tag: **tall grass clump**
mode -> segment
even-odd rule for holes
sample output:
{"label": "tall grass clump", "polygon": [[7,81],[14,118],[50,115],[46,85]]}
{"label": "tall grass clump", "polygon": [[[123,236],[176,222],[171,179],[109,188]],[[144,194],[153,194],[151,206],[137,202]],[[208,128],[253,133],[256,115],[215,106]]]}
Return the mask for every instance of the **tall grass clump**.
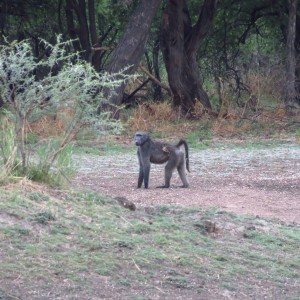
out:
{"label": "tall grass clump", "polygon": [[0,165],[0,181],[4,180],[4,179],[12,174],[14,170],[17,166],[17,160],[16,156],[17,152],[17,148],[15,144],[15,133],[13,125],[9,121],[9,111],[2,109],[0,113],[0,160],[1,158]]}
{"label": "tall grass clump", "polygon": [[[26,40],[21,42],[15,41],[0,46],[0,85],[1,97],[10,113],[6,115],[6,121],[1,126],[5,127],[1,136],[2,141],[0,150],[4,158],[2,164],[2,172],[8,175],[13,168],[14,162],[19,159],[19,165],[20,175],[35,178],[41,178],[53,171],[57,175],[67,174],[70,170],[70,159],[72,151],[69,145],[81,129],[94,127],[100,135],[109,130],[119,131],[121,127],[120,123],[111,119],[108,113],[103,112],[96,114],[97,109],[105,100],[101,91],[104,86],[115,87],[122,83],[128,77],[121,72],[117,74],[97,73],[90,64],[80,59],[78,54],[70,54],[71,42],[63,42],[58,38],[57,43],[53,45],[43,41],[49,55],[45,55],[43,59],[36,59],[30,42]],[[62,134],[56,140],[40,141],[28,130],[31,119],[44,116],[50,112],[59,112],[65,109],[70,112],[66,121],[66,125]]]}
{"label": "tall grass clump", "polygon": [[169,102],[163,102],[159,103],[151,102],[146,103],[139,103],[132,113],[131,117],[128,121],[128,126],[134,130],[138,130],[149,131],[155,130],[155,131],[161,127],[163,127],[169,122],[175,121],[178,117]]}
{"label": "tall grass clump", "polygon": [[167,136],[165,135],[185,135],[189,128],[188,122],[184,119],[180,118],[180,113],[175,110],[170,102],[166,101],[158,103],[155,102],[139,103],[132,112],[129,118],[126,123],[128,127],[128,130],[132,133],[138,130],[146,131],[155,133],[157,138],[162,138]]}

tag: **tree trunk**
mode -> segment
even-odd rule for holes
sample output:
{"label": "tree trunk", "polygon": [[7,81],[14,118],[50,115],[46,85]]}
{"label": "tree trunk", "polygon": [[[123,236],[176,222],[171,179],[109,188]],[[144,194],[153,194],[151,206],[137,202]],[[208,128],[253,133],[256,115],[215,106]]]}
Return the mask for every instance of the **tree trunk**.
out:
{"label": "tree trunk", "polygon": [[[153,50],[153,63],[154,75],[160,82],[161,80],[160,76],[159,59],[160,42],[159,38],[157,38],[154,43]],[[154,99],[160,101],[163,99],[162,90],[160,85],[154,83],[153,85],[154,89],[154,96],[153,94]]]}
{"label": "tree trunk", "polygon": [[[100,45],[98,41],[96,25],[95,14],[95,9],[94,0],[88,0],[89,21],[90,27],[90,31],[91,41],[92,47],[96,47]],[[99,51],[91,51],[90,54],[89,61],[99,73],[100,70],[101,62],[101,52]]]}
{"label": "tree trunk", "polygon": [[[86,5],[86,0],[66,0],[66,5],[65,9],[67,22],[68,32],[71,38],[74,40],[73,43],[75,50],[81,53],[83,59],[90,62],[94,67],[98,72],[101,65],[101,51],[93,51],[91,46],[96,47],[98,46],[97,27],[96,28],[95,9],[94,0],[88,0],[88,5]],[[74,11],[78,21],[78,28],[75,27],[74,16]],[[76,40],[79,39],[79,42]]]}
{"label": "tree trunk", "polygon": [[295,102],[296,93],[295,84],[295,72],[296,68],[295,47],[296,25],[297,4],[297,0],[290,0],[289,5],[289,17],[288,24],[287,43],[286,48],[287,46],[287,51],[286,74],[286,88],[285,107],[287,111],[290,110]]}
{"label": "tree trunk", "polygon": [[[74,19],[73,10],[76,10],[75,7],[79,6],[78,5],[78,4],[71,0],[66,0],[66,4],[65,9],[67,24],[68,32],[72,40],[74,40],[73,43],[74,49],[79,52],[83,51],[80,43],[77,39],[79,37],[79,33],[75,25]],[[77,9],[77,11],[78,11],[78,7]],[[79,31],[82,32],[82,30]]]}
{"label": "tree trunk", "polygon": [[75,1],[71,1],[71,6],[74,10],[76,14],[79,23],[79,27],[77,31],[78,36],[81,46],[84,51],[82,54],[83,54],[83,58],[88,61],[90,55],[91,47],[89,36],[89,29],[86,12],[86,4],[85,0],[79,0]]}
{"label": "tree trunk", "polygon": [[75,9],[79,23],[79,39],[83,49],[85,50],[84,55],[85,60],[88,60],[90,55],[91,47],[89,36],[89,29],[86,12],[86,5],[85,0],[78,0],[78,4],[79,5],[75,6]]}
{"label": "tree trunk", "polygon": [[[119,73],[124,67],[130,66],[130,70],[129,68],[126,73],[132,73],[138,66],[144,52],[147,39],[152,21],[160,5],[161,0],[141,0],[139,4],[131,16],[126,29],[123,34],[113,54],[113,56],[106,70],[111,73]],[[109,100],[110,105],[109,109],[113,112],[113,117],[118,117],[117,112],[118,111],[116,107],[122,103],[123,95],[125,87],[124,83],[112,91],[108,88],[105,88],[104,93],[105,97]],[[103,109],[107,109],[107,107],[99,106],[98,113]]]}
{"label": "tree trunk", "polygon": [[206,108],[211,109],[211,105],[208,96],[202,86],[197,61],[197,52],[212,23],[213,17],[216,10],[217,0],[205,0],[200,12],[198,20],[196,24],[192,26],[189,14],[186,0],[169,0],[162,18],[162,34],[161,45],[164,59],[168,75],[168,79],[170,87],[173,93],[173,103],[175,107],[180,108],[182,113],[190,116],[194,109],[195,103],[199,100]]}

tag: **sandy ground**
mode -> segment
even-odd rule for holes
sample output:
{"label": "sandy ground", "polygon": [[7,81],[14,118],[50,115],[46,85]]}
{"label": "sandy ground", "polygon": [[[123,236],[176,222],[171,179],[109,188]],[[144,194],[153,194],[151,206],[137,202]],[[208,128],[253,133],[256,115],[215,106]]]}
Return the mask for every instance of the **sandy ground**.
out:
{"label": "sandy ground", "polygon": [[222,210],[244,214],[252,214],[269,218],[277,218],[288,223],[300,223],[300,145],[294,142],[275,145],[270,144],[263,147],[250,148],[235,147],[231,145],[201,150],[190,149],[190,165],[191,173],[187,173],[191,188],[186,189],[178,188],[182,183],[175,172],[171,182],[171,189],[159,189],[155,187],[163,184],[164,176],[164,165],[152,165],[151,170],[149,189],[137,189],[138,165],[135,153],[109,156],[84,155],[76,158],[78,165],[78,173],[72,184],[75,189],[92,190],[102,194],[114,196],[122,196],[135,203],[137,207],[161,204],[173,204],[185,206],[216,207]]}

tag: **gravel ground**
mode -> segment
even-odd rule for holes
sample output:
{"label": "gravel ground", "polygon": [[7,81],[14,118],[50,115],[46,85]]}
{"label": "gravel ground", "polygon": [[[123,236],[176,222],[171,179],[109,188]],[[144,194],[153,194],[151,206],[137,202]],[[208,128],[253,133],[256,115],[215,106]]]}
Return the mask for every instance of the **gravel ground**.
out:
{"label": "gravel ground", "polygon": [[78,163],[78,173],[72,184],[75,189],[93,190],[99,193],[114,196],[123,196],[135,203],[137,207],[161,204],[173,204],[187,206],[216,207],[223,210],[246,214],[255,214],[263,217],[276,218],[288,223],[295,222],[300,224],[300,145],[296,143],[288,143],[275,146],[270,144],[259,148],[245,148],[229,145],[222,148],[212,148],[204,150],[198,150],[190,149],[190,167],[191,171],[188,175],[191,188],[185,189],[178,188],[181,183],[178,175],[174,173],[171,183],[172,187],[168,189],[156,189],[156,186],[163,184],[164,176],[164,167],[160,165],[151,165],[150,186],[149,190],[141,189],[136,189],[138,172],[138,163],[135,153],[108,156],[85,155],[75,158]]}

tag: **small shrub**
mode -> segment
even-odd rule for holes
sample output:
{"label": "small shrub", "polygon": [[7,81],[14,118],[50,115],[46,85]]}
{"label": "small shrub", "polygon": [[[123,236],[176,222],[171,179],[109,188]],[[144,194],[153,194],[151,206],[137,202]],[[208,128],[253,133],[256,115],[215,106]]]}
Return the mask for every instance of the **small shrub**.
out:
{"label": "small shrub", "polygon": [[44,211],[46,212],[42,212],[35,214],[32,218],[32,220],[35,221],[40,224],[46,224],[50,221],[54,221],[55,219],[55,218],[52,213],[51,211]]}
{"label": "small shrub", "polygon": [[50,199],[48,195],[45,195],[39,192],[31,192],[28,196],[30,200],[37,202],[45,202],[50,200],[48,199]]}
{"label": "small shrub", "polygon": [[[61,42],[59,37],[57,43],[53,45],[43,41],[49,50],[49,55],[38,61],[34,56],[34,52],[29,41],[13,42],[0,45],[0,82],[1,98],[11,111],[5,125],[5,134],[0,136],[0,149],[4,158],[4,169],[1,173],[9,174],[18,153],[21,162],[20,166],[22,175],[41,180],[47,179],[46,173],[56,170],[58,175],[67,176],[67,168],[69,171],[69,156],[62,154],[81,129],[87,127],[97,128],[98,132],[113,131],[120,131],[121,123],[110,119],[109,113],[96,114],[97,107],[106,100],[102,94],[102,86],[116,87],[129,77],[121,72],[117,74],[97,73],[91,64],[81,60],[77,54],[68,54],[68,48],[72,46],[72,42]],[[37,134],[29,132],[28,124],[35,116],[44,117],[50,111],[59,114],[64,121],[62,133],[58,143],[49,142],[42,155],[37,152],[42,150],[31,146],[38,143],[38,138]],[[29,156],[38,155],[39,160],[30,166]],[[36,76],[38,70],[42,70],[43,76]],[[12,85],[17,93],[11,90]],[[42,171],[36,171],[37,166]]]}
{"label": "small shrub", "polygon": [[[14,237],[28,236],[30,234],[30,230],[26,228],[22,227],[18,225],[12,225],[14,226],[10,226],[4,229],[4,234],[9,236]],[[1,300],[1,296],[0,298]]]}
{"label": "small shrub", "polygon": [[189,288],[190,286],[188,279],[185,277],[181,276],[177,275],[179,276],[170,276],[166,278],[166,283],[167,283],[181,289]]}
{"label": "small shrub", "polygon": [[0,161],[0,177],[11,176],[18,164],[17,161],[17,147],[15,143],[15,134],[13,125],[10,121],[10,114],[8,111],[1,109],[0,130],[0,157],[2,158]]}
{"label": "small shrub", "polygon": [[28,144],[36,144],[39,140],[39,138],[37,134],[33,132],[31,132],[27,134],[25,139],[25,143]]}

